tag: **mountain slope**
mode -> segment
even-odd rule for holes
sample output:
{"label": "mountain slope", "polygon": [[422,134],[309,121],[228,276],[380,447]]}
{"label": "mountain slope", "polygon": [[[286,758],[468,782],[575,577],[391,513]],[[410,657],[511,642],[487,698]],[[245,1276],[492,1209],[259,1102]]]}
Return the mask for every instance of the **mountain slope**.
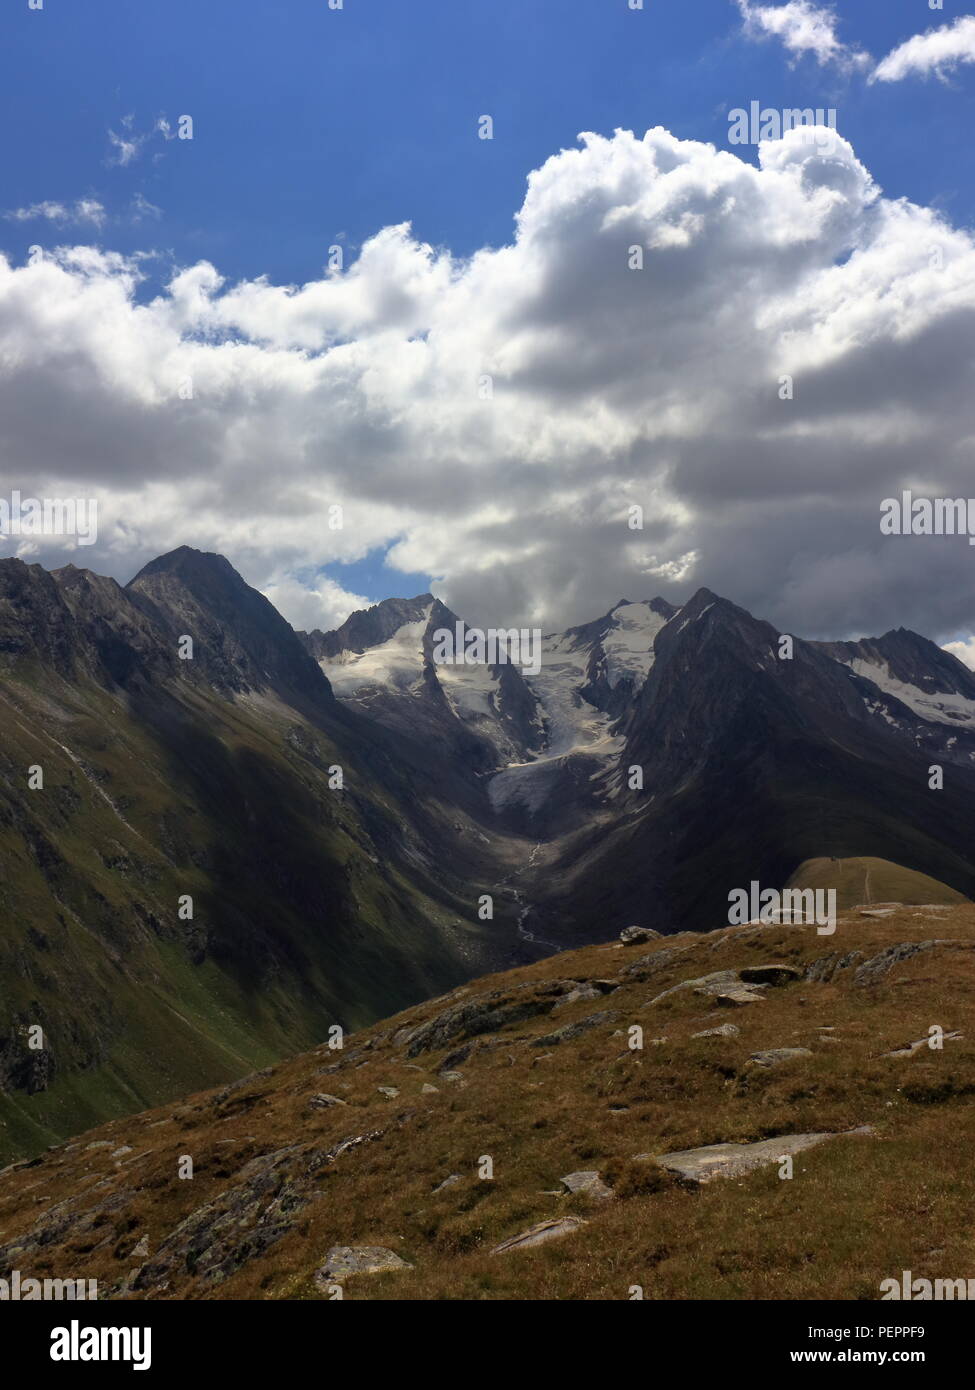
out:
{"label": "mountain slope", "polygon": [[[685,934],[636,946],[596,945],[476,982],[350,1037],[339,1052],[326,1046],[216,1091],[94,1130],[28,1164],[0,1173],[0,1271],[15,1265],[24,1275],[98,1278],[100,1299],[332,1299],[340,1283],[350,1299],[631,1299],[637,1287],[646,1299],[878,1299],[882,1281],[909,1268],[916,1277],[951,1278],[970,1271],[975,1253],[969,1215],[974,1194],[964,1118],[975,1094],[975,907],[898,908],[885,918],[843,913],[831,938],[810,927],[754,926]],[[349,1248],[380,1247],[410,1267],[348,1275]],[[728,1143],[759,1148],[733,1151],[738,1167],[700,1182],[727,1151],[694,1157],[681,1151]],[[562,1223],[546,1244],[493,1251],[543,1222]],[[193,1180],[180,1180],[179,1160],[192,1155]],[[932,1022],[943,1029],[940,1050],[928,1046]]]}
{"label": "mountain slope", "polygon": [[[729,891],[755,880],[780,887],[801,862],[813,857],[869,855],[886,858],[946,883],[968,898],[975,894],[975,866],[967,830],[975,803],[975,741],[968,729],[923,718],[814,644],[793,639],[791,656],[781,657],[778,631],[703,589],[656,634],[650,674],[616,728],[623,740],[597,840],[584,830],[536,857],[540,871],[555,889],[539,899],[536,919],[543,930],[557,920],[569,940],[580,940],[587,920],[631,918],[665,931],[690,926],[726,911]],[[945,769],[941,790],[930,787],[931,766]],[[643,786],[629,785],[635,768]]]}
{"label": "mountain slope", "polygon": [[[76,569],[51,574],[16,561],[0,562],[0,849],[4,926],[0,939],[0,1153],[29,1152],[78,1127],[234,1074],[311,1042],[330,1021],[356,1025],[495,963],[519,959],[516,932],[491,931],[471,910],[477,875],[456,806],[441,807],[430,769],[337,704],[323,675],[283,619],[221,559],[183,550],[149,565],[127,589]],[[194,636],[193,660],[179,660],[176,642]],[[29,1028],[43,1028],[44,1048],[29,1047]],[[43,769],[43,787],[29,788],[31,767]],[[450,847],[448,869],[438,861],[437,846]]]}
{"label": "mountain slope", "polygon": [[[310,1044],[332,1021],[354,1027],[488,970],[520,964],[636,921],[669,933],[724,919],[732,889],[783,886],[806,860],[882,859],[968,898],[975,894],[975,860],[968,830],[975,807],[975,677],[924,638],[903,631],[855,643],[812,643],[789,637],[705,589],[679,610],[662,600],[622,601],[601,619],[540,638],[538,667],[440,662],[435,634],[462,621],[431,595],[385,601],[329,633],[298,634],[222,558],[182,548],[149,564],[127,587],[70,566],[50,574],[16,560],[0,562],[0,910],[0,1154],[28,1153],[77,1128],[231,1076]],[[44,1049],[29,1047],[30,1028],[44,1028]],[[43,768],[43,789],[28,782],[34,767]]]}

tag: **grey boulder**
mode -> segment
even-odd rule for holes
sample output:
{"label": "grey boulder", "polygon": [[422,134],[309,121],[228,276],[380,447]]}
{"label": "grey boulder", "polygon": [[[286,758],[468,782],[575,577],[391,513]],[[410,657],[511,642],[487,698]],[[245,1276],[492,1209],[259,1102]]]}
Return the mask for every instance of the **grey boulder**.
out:
{"label": "grey boulder", "polygon": [[334,1246],[328,1251],[324,1265],[315,1272],[314,1279],[319,1286],[337,1283],[356,1274],[373,1274],[396,1270],[409,1269],[413,1267],[392,1251],[384,1247],[362,1246]]}

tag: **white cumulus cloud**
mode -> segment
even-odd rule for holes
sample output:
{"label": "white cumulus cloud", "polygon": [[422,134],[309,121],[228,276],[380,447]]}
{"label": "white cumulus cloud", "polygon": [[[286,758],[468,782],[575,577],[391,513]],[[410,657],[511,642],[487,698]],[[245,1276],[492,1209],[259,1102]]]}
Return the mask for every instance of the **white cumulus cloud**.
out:
{"label": "white cumulus cloud", "polygon": [[846,67],[860,67],[869,62],[869,57],[861,49],[843,43],[836,33],[836,17],[832,9],[815,4],[810,0],[789,0],[785,3],[775,5],[756,3],[752,0],[736,0],[744,21],[746,34],[758,38],[776,37],[793,57],[811,54],[821,65],[834,64]]}
{"label": "white cumulus cloud", "polygon": [[871,76],[871,81],[895,82],[914,75],[925,77],[933,74],[943,79],[959,65],[975,62],[975,16],[967,15],[957,19],[952,23],[914,36],[894,49],[877,66]]}
{"label": "white cumulus cloud", "polygon": [[267,583],[262,592],[279,611],[286,614],[294,627],[306,631],[317,629],[328,631],[340,626],[352,612],[371,607],[373,600],[347,591],[334,581],[324,576],[317,576],[305,584],[293,575],[286,574]]}
{"label": "white cumulus cloud", "polygon": [[971,669],[975,670],[975,635],[966,639],[947,642],[944,649],[951,653]]}
{"label": "white cumulus cloud", "polygon": [[[152,291],[143,277],[153,262],[87,246],[62,247],[21,265],[0,256],[0,495],[98,496],[99,542],[70,557],[125,580],[150,557],[183,543],[222,552],[298,626],[329,626],[364,601],[310,575],[381,550],[398,570],[435,576],[434,590],[472,623],[554,627],[591,618],[625,596],[682,599],[703,583],[791,631],[814,637],[910,626],[942,639],[970,629],[970,546],[880,535],[880,502],[909,486],[917,495],[968,496],[973,438],[970,377],[975,350],[975,244],[934,210],[884,196],[844,139],[821,151],[798,130],[760,147],[758,163],[660,129],[585,136],[531,173],[511,242],[463,257],[419,241],[406,224],[377,230],[347,269],[295,286],[259,278],[231,283],[208,261],[183,266]],[[69,558],[63,539],[40,538],[40,556],[49,565]]]}

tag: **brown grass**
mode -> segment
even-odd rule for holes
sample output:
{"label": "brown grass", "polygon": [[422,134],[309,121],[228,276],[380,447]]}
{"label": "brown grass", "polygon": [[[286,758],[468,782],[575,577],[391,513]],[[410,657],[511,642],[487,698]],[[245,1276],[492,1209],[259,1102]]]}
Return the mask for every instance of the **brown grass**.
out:
{"label": "brown grass", "polygon": [[[350,1039],[344,1055],[318,1049],[254,1078],[218,1106],[215,1091],[95,1130],[30,1166],[0,1175],[0,1245],[15,1245],[44,1214],[69,1198],[84,1210],[117,1191],[125,1200],[92,1230],[59,1239],[18,1265],[16,1248],[0,1261],[30,1274],[98,1278],[104,1294],[142,1261],[131,1250],[147,1234],[151,1253],[195,1209],[232,1186],[248,1159],[292,1144],[309,1153],[383,1126],[385,1135],[320,1168],[288,1234],[219,1284],[179,1269],[161,1296],[173,1298],[316,1298],[312,1276],[333,1244],[387,1245],[415,1266],[413,1270],[351,1279],[345,1297],[395,1299],[625,1299],[635,1284],[651,1299],[877,1298],[879,1281],[908,1268],[923,1277],[975,1277],[971,1143],[975,1066],[975,950],[935,947],[896,965],[879,985],[855,989],[850,970],[831,985],[803,982],[769,990],[764,1002],[730,1010],[688,990],[648,1008],[648,1001],[673,983],[719,969],[775,961],[802,965],[835,951],[873,954],[896,942],[934,937],[975,945],[975,906],[928,913],[909,907],[884,920],[845,914],[832,938],[799,927],[734,928],[655,944],[689,948],[654,979],[511,1026],[482,1040],[451,1083],[436,1073],[446,1051],[409,1059],[390,1034],[435,1016],[446,1004],[434,1000]],[[839,1137],[797,1156],[791,1182],[771,1168],[690,1191],[654,1164],[633,1157],[731,1140],[746,1142],[794,1131],[841,1130],[874,1125],[874,1135]],[[456,996],[466,1000],[495,987],[613,976],[647,949],[592,946],[473,984]],[[543,1219],[569,1213],[588,1219],[575,1234],[540,1247],[493,1257],[492,1245]],[[596,1168],[615,1190],[610,1203],[558,1194],[563,1173]],[[878,1054],[925,1035],[932,1024],[967,1034],[941,1051],[893,1060]],[[531,1048],[530,1040],[604,1008],[618,1019],[552,1048]],[[813,1054],[765,1071],[748,1062],[755,1050],[791,1046],[809,1047]],[[726,1021],[741,1028],[738,1037],[692,1039],[691,1034]],[[84,1145],[103,1138],[134,1149],[119,1159]],[[347,1105],[316,1111],[308,1099],[321,1090],[340,1096]],[[647,1046],[630,1052],[624,1030],[641,1024]],[[177,1180],[177,1161],[185,1153],[194,1158],[193,1180]],[[476,1167],[485,1154],[493,1159],[494,1179],[481,1180]],[[431,1190],[451,1172],[464,1179],[435,1196]],[[394,1100],[377,1093],[380,1085],[400,1088]],[[368,1038],[382,1039],[355,1058]]]}

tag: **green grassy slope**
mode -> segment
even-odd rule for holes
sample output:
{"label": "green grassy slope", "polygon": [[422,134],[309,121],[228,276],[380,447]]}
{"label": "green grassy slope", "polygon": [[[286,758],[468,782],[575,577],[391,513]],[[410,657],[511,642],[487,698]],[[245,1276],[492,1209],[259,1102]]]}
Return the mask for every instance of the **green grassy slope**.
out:
{"label": "green grassy slope", "polygon": [[927,875],[877,857],[857,857],[843,858],[821,857],[805,860],[790,877],[786,886],[791,888],[836,889],[838,908],[848,908],[861,904],[897,901],[906,904],[955,904],[967,901],[963,894]]}
{"label": "green grassy slope", "polygon": [[[0,689],[0,1157],[35,1151],[78,1128],[229,1077],[319,1041],[333,1021],[352,1028],[454,983],[491,959],[487,931],[472,917],[470,888],[434,866],[407,874],[395,840],[402,817],[391,799],[325,730],[269,696],[226,701],[189,688],[155,691],[149,708],[91,684],[66,684],[24,662]],[[39,1053],[28,1048],[27,1028],[43,1027],[46,1047]],[[329,767],[345,762],[345,790],[329,788]],[[27,767],[43,766],[43,790],[27,790]],[[193,920],[180,920],[179,899],[193,896]]]}

